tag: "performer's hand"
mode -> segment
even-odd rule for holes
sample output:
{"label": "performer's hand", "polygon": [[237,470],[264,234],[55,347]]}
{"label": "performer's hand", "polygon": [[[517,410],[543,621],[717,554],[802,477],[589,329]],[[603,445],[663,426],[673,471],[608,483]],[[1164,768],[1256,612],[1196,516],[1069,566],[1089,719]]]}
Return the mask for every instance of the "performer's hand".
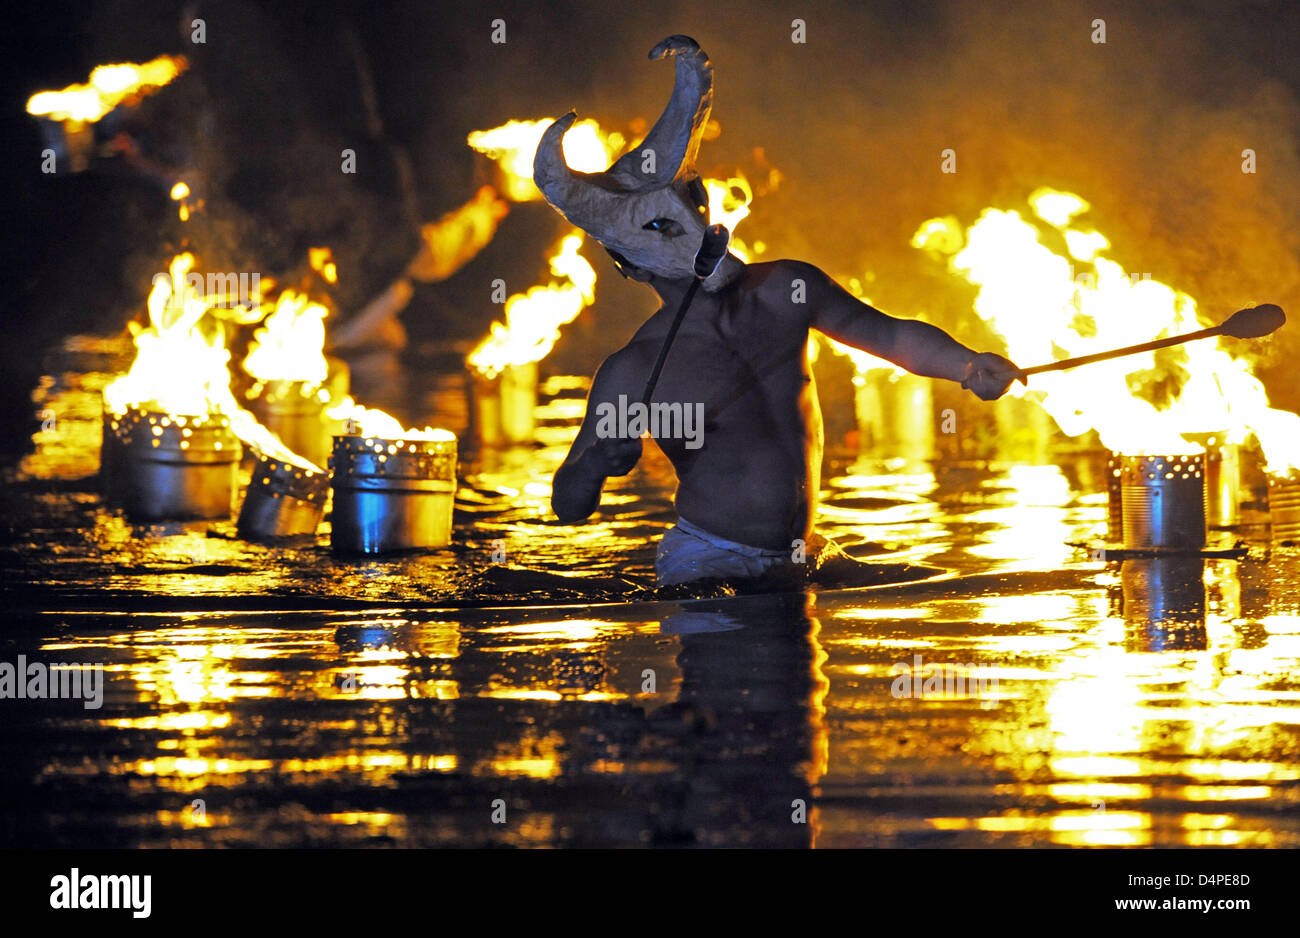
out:
{"label": "performer's hand", "polygon": [[963,388],[970,390],[983,400],[990,401],[1000,398],[1015,379],[1018,368],[1013,362],[999,355],[991,353],[977,353],[972,358],[961,383]]}
{"label": "performer's hand", "polygon": [[605,477],[626,475],[635,467],[642,454],[642,442],[640,438],[600,438],[588,449],[587,454],[593,469]]}

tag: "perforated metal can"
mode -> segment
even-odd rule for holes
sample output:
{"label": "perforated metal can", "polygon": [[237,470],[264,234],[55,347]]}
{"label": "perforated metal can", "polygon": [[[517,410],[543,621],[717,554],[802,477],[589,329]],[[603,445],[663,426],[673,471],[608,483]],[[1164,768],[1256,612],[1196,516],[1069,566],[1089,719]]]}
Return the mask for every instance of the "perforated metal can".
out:
{"label": "perforated metal can", "polygon": [[239,515],[237,530],[240,537],[255,540],[311,535],[315,533],[323,516],[329,493],[329,475],[324,471],[310,469],[258,453],[248,488]]}
{"label": "perforated metal can", "polygon": [[355,436],[336,436],[330,461],[333,502],[331,529],[331,548],[339,554],[373,554],[441,547],[450,543],[456,478],[457,448],[456,440],[388,440]]}
{"label": "perforated metal can", "polygon": [[1206,542],[1205,458],[1203,453],[1194,455],[1140,456],[1122,456],[1121,476],[1124,546],[1128,548],[1156,548],[1176,550],[1201,550]]}
{"label": "perforated metal can", "polygon": [[132,519],[150,521],[173,520],[202,520],[228,518],[232,510],[237,465],[242,455],[241,443],[231,430],[228,418],[223,414],[177,415],[132,410],[112,418],[110,428],[115,437],[110,458],[113,498]]}
{"label": "perforated metal can", "polygon": [[330,391],[318,384],[300,381],[269,380],[256,383],[249,394],[250,408],[264,426],[276,435],[286,447],[315,465],[323,467],[329,454],[332,435],[341,430],[340,422],[331,420],[326,414],[330,399]]}

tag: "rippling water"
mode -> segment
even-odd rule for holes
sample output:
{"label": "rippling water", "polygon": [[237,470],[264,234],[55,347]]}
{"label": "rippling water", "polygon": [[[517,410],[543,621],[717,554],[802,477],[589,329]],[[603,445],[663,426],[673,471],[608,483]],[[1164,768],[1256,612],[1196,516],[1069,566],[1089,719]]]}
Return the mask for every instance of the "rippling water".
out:
{"label": "rippling water", "polygon": [[457,607],[494,568],[648,580],[656,535],[672,522],[669,466],[653,459],[615,486],[597,522],[573,528],[546,524],[550,476],[570,436],[579,401],[564,394],[541,407],[540,449],[470,463],[458,501],[454,549],[362,564],[332,559],[325,540],[291,549],[242,544],[227,523],[134,528],[101,504],[92,475],[98,462],[100,363],[112,348],[84,339],[70,343],[68,365],[37,388],[36,405],[57,417],[3,488],[0,557],[8,615],[0,660],[103,664],[106,686],[100,710],[73,701],[0,700],[4,842],[56,846],[603,845],[924,846],[1300,844],[1300,551],[1256,545],[1249,560],[1097,562],[1075,545],[1097,539],[1104,526],[1104,495],[1077,491],[1056,466],[951,467],[937,474],[861,463],[828,477],[821,527],[856,555],[945,567],[957,578],[868,591],[675,602],[601,603],[553,588],[556,605]]}

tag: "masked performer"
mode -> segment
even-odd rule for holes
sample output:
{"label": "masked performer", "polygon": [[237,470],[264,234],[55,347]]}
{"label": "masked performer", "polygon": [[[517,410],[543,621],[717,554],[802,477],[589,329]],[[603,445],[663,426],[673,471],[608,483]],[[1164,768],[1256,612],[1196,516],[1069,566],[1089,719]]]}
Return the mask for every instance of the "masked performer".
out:
{"label": "masked performer", "polygon": [[[747,265],[731,254],[699,264],[708,224],[706,191],[694,163],[712,103],[712,67],[704,51],[689,37],[673,36],[656,45],[649,58],[676,57],[676,81],[669,105],[644,141],[603,173],[586,174],[569,169],[562,154],[562,138],[577,116],[571,112],[554,123],[541,139],[534,161],[534,181],[552,206],[604,246],[623,275],[651,286],[664,303],[625,347],[608,357],[595,374],[583,424],[553,483],[552,508],[561,522],[576,523],[596,511],[606,478],[630,473],[642,454],[640,434],[610,432],[628,423],[605,418],[650,393],[646,379],[661,365],[652,406],[703,414],[703,430],[691,439],[673,431],[681,422],[664,420],[651,436],[676,468],[678,523],[662,537],[655,564],[661,586],[705,580],[779,580],[826,568],[825,555],[848,559],[833,549],[807,558],[801,546],[827,543],[812,533],[820,481],[822,422],[805,350],[811,328],[924,376],[958,381],[985,401],[1004,395],[1016,366],[999,355],[973,352],[931,324],[891,317],[853,297],[816,266],[791,259]],[[680,326],[665,363],[660,358],[675,323]]]}

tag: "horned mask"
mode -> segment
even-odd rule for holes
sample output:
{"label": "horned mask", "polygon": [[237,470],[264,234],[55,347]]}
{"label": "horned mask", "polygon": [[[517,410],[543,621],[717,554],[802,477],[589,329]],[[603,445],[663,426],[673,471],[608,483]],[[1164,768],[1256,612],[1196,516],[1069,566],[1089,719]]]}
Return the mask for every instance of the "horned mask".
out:
{"label": "horned mask", "polygon": [[[694,163],[712,104],[712,67],[707,56],[692,38],[676,35],[659,42],[648,55],[652,61],[674,55],[676,62],[675,85],[666,109],[642,143],[618,159],[606,172],[587,174],[570,169],[564,159],[561,141],[577,115],[572,111],[552,124],[543,135],[534,159],[534,181],[549,203],[573,224],[634,265],[665,277],[680,279],[694,277],[694,261],[708,223],[706,190]],[[702,284],[704,290],[716,292],[743,272],[741,261],[729,253]]]}

